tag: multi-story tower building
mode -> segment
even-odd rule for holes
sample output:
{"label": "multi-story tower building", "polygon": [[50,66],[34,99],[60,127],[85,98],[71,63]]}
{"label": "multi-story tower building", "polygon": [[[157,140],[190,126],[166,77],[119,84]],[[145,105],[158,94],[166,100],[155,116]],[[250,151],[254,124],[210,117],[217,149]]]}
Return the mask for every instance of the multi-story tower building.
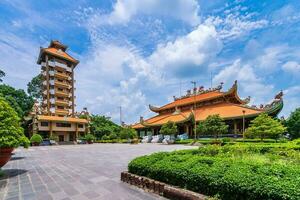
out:
{"label": "multi-story tower building", "polygon": [[51,42],[48,48],[41,48],[37,63],[41,65],[42,83],[42,99],[40,111],[36,118],[36,127],[37,131],[47,137],[53,135],[58,136],[60,142],[67,141],[74,141],[81,135],[87,132],[87,125],[88,121],[85,119],[81,119],[75,116],[75,97],[74,93],[75,89],[74,70],[79,61],[70,56],[66,51],[68,47],[57,41],[51,41]]}

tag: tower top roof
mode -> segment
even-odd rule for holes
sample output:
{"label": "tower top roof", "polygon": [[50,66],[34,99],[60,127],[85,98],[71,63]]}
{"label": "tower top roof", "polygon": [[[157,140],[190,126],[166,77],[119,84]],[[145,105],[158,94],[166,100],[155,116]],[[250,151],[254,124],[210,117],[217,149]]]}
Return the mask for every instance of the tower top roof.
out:
{"label": "tower top roof", "polygon": [[46,54],[49,55],[65,60],[70,62],[74,64],[75,67],[79,62],[79,61],[74,58],[67,53],[66,51],[68,47],[57,40],[51,40],[50,45],[49,44],[48,48],[43,48],[41,47],[39,56],[37,62],[38,64],[42,64],[41,63],[44,58]]}
{"label": "tower top roof", "polygon": [[53,47],[51,48],[61,49],[63,51],[67,51],[65,50],[69,47],[65,45],[60,42],[61,41],[55,40],[51,40],[49,47],[49,48]]}

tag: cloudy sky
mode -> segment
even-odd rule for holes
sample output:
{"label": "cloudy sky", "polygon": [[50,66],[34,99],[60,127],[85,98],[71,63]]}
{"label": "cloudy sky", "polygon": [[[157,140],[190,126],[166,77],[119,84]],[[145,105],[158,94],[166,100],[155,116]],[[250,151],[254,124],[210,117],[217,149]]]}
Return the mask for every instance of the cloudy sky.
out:
{"label": "cloudy sky", "polygon": [[119,122],[119,106],[122,106],[123,120],[127,123],[137,122],[140,116],[151,116],[148,104],[160,106],[171,100],[173,95],[179,96],[192,87],[191,81],[196,81],[198,86],[210,87],[211,83],[215,86],[222,82],[226,91],[237,79],[239,84],[239,93],[241,97],[252,96],[251,104],[269,103],[278,91],[283,90],[285,107],[280,115],[288,116],[291,111],[300,105],[300,7],[299,0],[290,1],[224,0],[117,0],[77,0],[75,4],[68,0],[23,0],[0,0],[0,67],[7,75],[4,82],[18,88],[26,89],[26,83],[41,70],[36,62],[40,46],[46,47],[51,39],[57,39],[69,46],[69,53],[81,61],[76,70],[76,93],[78,110],[86,106],[92,113],[106,115]]}

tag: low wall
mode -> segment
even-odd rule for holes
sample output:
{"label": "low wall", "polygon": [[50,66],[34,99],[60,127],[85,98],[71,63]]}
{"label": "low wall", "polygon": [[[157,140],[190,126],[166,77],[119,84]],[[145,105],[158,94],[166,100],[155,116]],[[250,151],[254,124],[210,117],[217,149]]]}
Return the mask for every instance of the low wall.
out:
{"label": "low wall", "polygon": [[155,193],[159,195],[170,199],[179,200],[203,200],[207,199],[207,196],[187,190],[175,187],[146,177],[140,176],[127,172],[122,172],[121,175],[121,181],[125,182],[132,185],[136,186],[145,190],[145,191]]}

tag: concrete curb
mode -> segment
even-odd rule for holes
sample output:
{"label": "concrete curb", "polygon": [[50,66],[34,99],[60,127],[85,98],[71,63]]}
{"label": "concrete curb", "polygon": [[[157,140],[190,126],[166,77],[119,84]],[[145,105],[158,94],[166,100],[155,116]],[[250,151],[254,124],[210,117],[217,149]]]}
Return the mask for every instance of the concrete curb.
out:
{"label": "concrete curb", "polygon": [[140,176],[125,171],[121,173],[121,181],[143,189],[148,192],[151,192],[167,198],[169,199],[180,200],[203,200],[207,199],[207,196],[187,190],[175,187],[146,177]]}

